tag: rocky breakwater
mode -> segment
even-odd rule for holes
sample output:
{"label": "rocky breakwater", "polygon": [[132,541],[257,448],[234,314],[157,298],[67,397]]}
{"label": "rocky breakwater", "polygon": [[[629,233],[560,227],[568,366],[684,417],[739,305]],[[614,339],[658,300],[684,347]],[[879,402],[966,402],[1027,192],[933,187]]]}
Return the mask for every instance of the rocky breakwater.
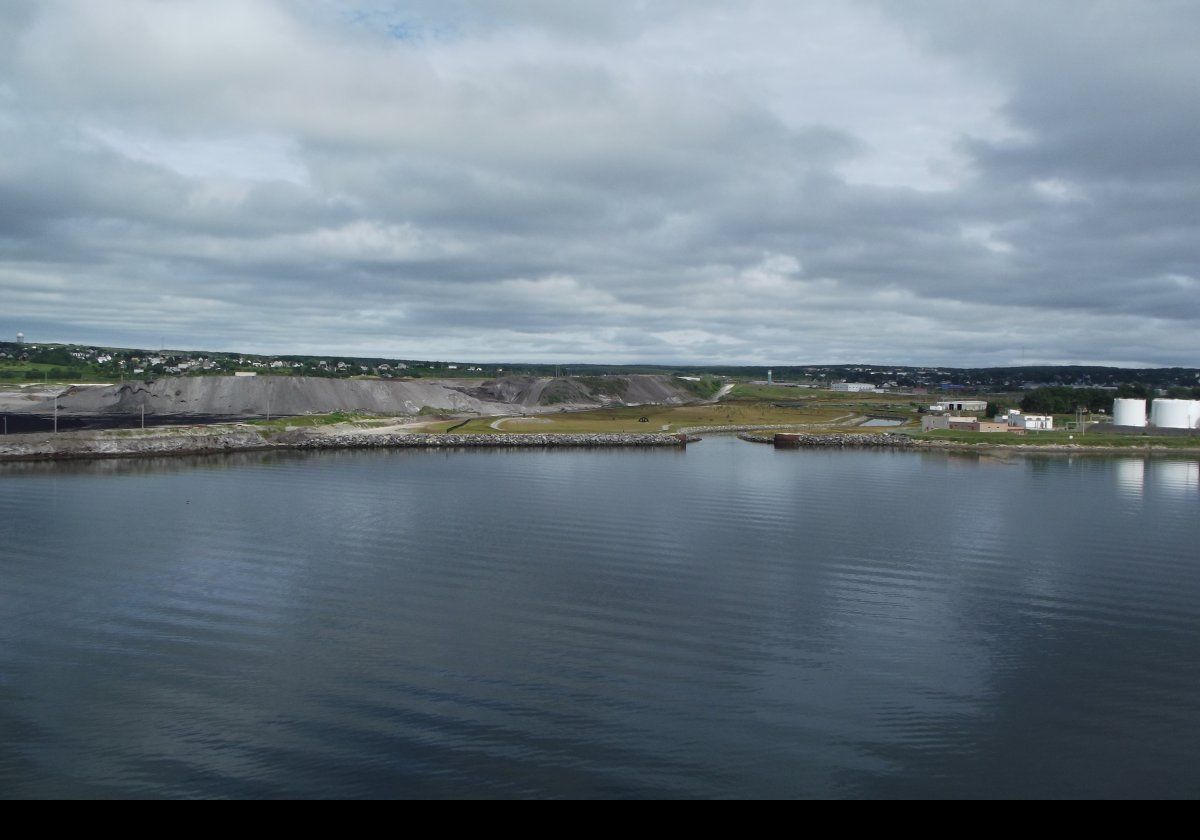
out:
{"label": "rocky breakwater", "polygon": [[22,434],[0,438],[0,461],[71,460],[85,459],[209,454],[270,449],[275,445],[259,431],[248,427],[172,429],[146,433],[126,432],[66,432],[59,434]]}
{"label": "rocky breakwater", "polygon": [[586,434],[457,434],[435,433],[314,435],[298,431],[277,436],[273,441],[278,445],[296,449],[344,449],[521,447],[582,448],[617,447],[682,447],[691,439],[685,435],[663,434],[626,434],[608,433]]}
{"label": "rocky breakwater", "polygon": [[750,442],[772,444],[780,448],[909,448],[915,445],[912,439],[904,435],[882,434],[819,434],[781,433],[769,434],[748,432],[737,435],[739,439]]}
{"label": "rocky breakwater", "polygon": [[385,434],[329,433],[322,430],[296,430],[274,435],[250,426],[236,425],[217,427],[180,427],[143,432],[129,430],[15,435],[0,438],[0,461],[58,460],[210,454],[260,450],[311,450],[411,448],[546,447],[558,448],[643,447],[683,447],[692,437],[670,434],[458,434],[407,433]]}

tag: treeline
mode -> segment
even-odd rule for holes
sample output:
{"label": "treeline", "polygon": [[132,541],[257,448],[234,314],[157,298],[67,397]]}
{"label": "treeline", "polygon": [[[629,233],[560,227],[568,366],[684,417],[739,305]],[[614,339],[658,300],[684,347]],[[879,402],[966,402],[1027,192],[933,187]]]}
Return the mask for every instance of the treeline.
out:
{"label": "treeline", "polygon": [[1155,389],[1141,384],[1126,384],[1119,386],[1117,390],[1052,386],[1035,389],[1024,396],[1019,405],[1023,412],[1037,414],[1070,414],[1080,409],[1096,412],[1111,410],[1114,399],[1127,398],[1151,400],[1159,396],[1175,399],[1200,399],[1200,387],[1174,387],[1167,389],[1162,396]]}
{"label": "treeline", "polygon": [[29,370],[17,369],[0,369],[0,380],[9,381],[15,381],[22,380],[30,382],[40,382],[44,380],[51,380],[55,381],[84,379],[87,375],[85,370],[74,368],[70,369],[60,368],[48,369]]}
{"label": "treeline", "polygon": [[1111,410],[1113,400],[1121,391],[1090,388],[1076,388],[1064,386],[1049,386],[1035,389],[1024,396],[1019,405],[1023,412],[1031,414],[1071,414],[1081,409],[1096,412]]}

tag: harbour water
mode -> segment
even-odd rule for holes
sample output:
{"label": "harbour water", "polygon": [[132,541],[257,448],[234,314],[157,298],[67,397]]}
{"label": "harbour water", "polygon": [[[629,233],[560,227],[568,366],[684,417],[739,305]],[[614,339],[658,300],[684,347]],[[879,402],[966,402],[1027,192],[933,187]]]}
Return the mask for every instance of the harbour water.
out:
{"label": "harbour water", "polygon": [[394,797],[1197,796],[1200,782],[1200,462],[1186,459],[1006,457],[880,451],[786,451],[715,437],[682,450],[438,451],[266,453],[211,458],[0,465],[0,797]]}

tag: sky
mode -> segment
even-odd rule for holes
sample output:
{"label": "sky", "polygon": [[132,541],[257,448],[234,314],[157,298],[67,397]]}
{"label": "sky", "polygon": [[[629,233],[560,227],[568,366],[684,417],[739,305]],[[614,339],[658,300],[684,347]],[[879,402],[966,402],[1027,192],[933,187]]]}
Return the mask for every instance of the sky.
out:
{"label": "sky", "polygon": [[874,363],[971,366],[1062,363],[1200,367],[1200,2],[877,2],[558,0],[343,2],[336,0],[1,0],[0,5],[0,338],[129,346],[523,362],[743,364]]}

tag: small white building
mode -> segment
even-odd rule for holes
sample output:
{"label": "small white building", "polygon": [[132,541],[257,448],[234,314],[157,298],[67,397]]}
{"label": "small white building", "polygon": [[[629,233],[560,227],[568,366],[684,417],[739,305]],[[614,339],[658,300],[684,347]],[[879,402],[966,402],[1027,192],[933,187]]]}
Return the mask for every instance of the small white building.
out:
{"label": "small white building", "polygon": [[986,411],[987,405],[987,401],[983,400],[944,400],[930,406],[928,410],[938,412],[981,412]]}
{"label": "small white building", "polygon": [[851,393],[866,392],[871,392],[875,390],[876,386],[868,383],[840,382],[831,384],[831,390],[837,392],[847,392]]}
{"label": "small white building", "polygon": [[1016,420],[1015,427],[1028,431],[1049,431],[1053,430],[1053,417],[1048,415],[1028,415],[1018,414],[1015,419]]}
{"label": "small white building", "polygon": [[237,371],[233,373],[235,377],[253,377],[257,376],[257,372]]}
{"label": "small white building", "polygon": [[1011,430],[1037,431],[1048,431],[1053,430],[1053,417],[1046,415],[1024,415],[1020,410],[1011,409],[1005,414],[995,416],[995,422],[1005,422]]}

